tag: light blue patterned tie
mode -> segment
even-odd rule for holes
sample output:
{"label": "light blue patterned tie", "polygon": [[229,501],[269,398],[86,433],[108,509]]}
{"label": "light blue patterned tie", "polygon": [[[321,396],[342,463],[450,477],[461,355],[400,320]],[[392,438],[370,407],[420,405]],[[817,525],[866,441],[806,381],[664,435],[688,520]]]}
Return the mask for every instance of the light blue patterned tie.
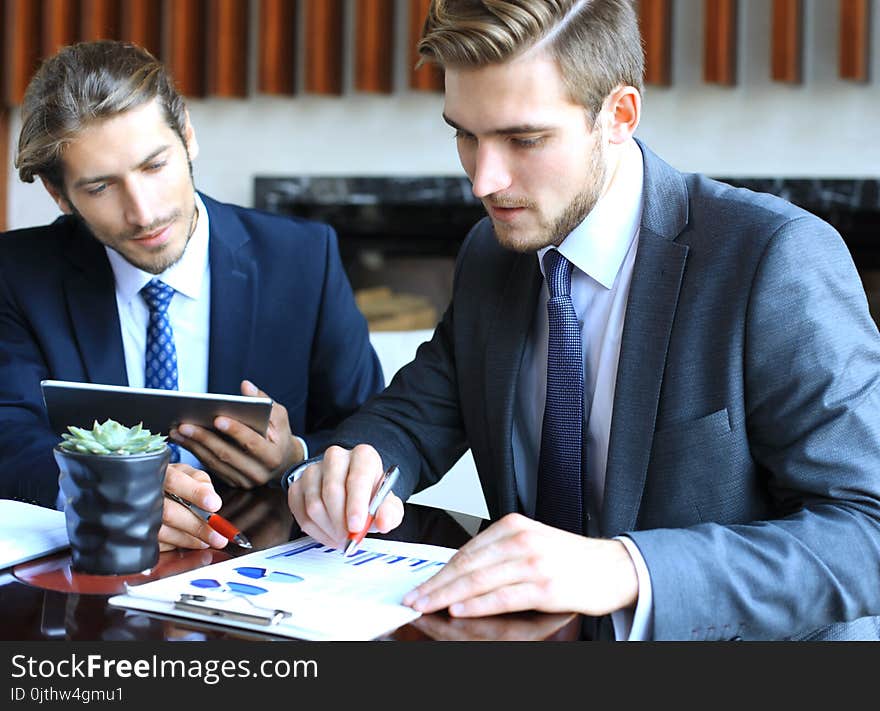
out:
{"label": "light blue patterned tie", "polygon": [[553,248],[544,255],[543,262],[550,297],[547,305],[549,328],[546,402],[543,421],[536,505],[536,519],[549,525],[579,534],[583,534],[583,495],[582,444],[584,409],[584,383],[581,332],[570,294],[571,284],[572,264]]}
{"label": "light blue patterned tie", "polygon": [[[172,328],[167,313],[168,307],[176,290],[157,279],[153,279],[139,291],[150,310],[145,351],[145,388],[172,390],[178,390],[178,377],[177,358]],[[171,462],[177,462],[181,459],[177,444],[169,443],[171,450]]]}

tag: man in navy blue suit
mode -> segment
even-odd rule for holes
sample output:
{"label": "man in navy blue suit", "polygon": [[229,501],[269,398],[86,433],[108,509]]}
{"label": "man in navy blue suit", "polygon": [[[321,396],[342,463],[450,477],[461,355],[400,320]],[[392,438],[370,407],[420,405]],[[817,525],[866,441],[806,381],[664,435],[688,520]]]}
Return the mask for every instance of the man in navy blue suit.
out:
{"label": "man in navy blue suit", "polygon": [[[222,504],[208,472],[227,485],[248,488],[277,480],[282,471],[323,449],[334,426],[383,386],[382,372],[341,264],[334,232],[329,226],[219,203],[194,190],[191,165],[199,150],[188,113],[163,66],[146,50],[119,42],[103,41],[67,46],[43,64],[32,79],[24,98],[16,167],[26,183],[38,177],[64,214],[50,225],[10,232],[0,239],[0,495],[54,507],[58,496],[58,471],[51,452],[58,438],[49,426],[40,391],[40,380],[53,379],[149,387],[148,324],[152,313],[141,290],[156,279],[172,297],[166,309],[177,366],[178,390],[272,396],[275,401],[265,437],[231,418],[216,418],[214,431],[184,423],[169,433],[181,450],[181,463],[170,465],[165,487],[211,511]],[[223,546],[227,541],[176,504],[168,501],[160,536],[161,548]]]}

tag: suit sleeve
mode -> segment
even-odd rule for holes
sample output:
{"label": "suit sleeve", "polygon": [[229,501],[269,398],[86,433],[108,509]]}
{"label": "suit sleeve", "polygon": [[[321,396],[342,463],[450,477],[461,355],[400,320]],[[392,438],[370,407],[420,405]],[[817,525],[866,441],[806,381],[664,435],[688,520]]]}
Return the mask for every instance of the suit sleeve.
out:
{"label": "suit sleeve", "polygon": [[781,517],[739,525],[702,524],[688,528],[647,530],[628,533],[644,556],[652,579],[655,639],[771,639],[807,633],[835,621],[849,621],[880,613],[880,339],[868,312],[860,281],[844,243],[831,228],[805,217],[785,223],[770,239],[754,277],[748,306],[744,355],[746,419],[752,457],[768,472],[766,486]]}
{"label": "suit sleeve", "polygon": [[0,462],[4,463],[0,471],[0,497],[17,499],[54,509],[58,492],[58,469],[51,450],[61,440],[51,430],[43,405],[39,383],[49,375],[38,343],[24,315],[19,308],[11,291],[5,271],[9,266],[0,262]]}
{"label": "suit sleeve", "polygon": [[454,279],[453,298],[430,340],[420,345],[413,361],[399,370],[383,393],[346,421],[336,430],[332,443],[349,448],[365,442],[377,449],[386,467],[396,463],[402,472],[394,491],[405,500],[413,492],[438,482],[468,448],[459,402],[459,392],[454,343],[454,303],[461,298],[459,274],[470,243],[470,237],[460,250]]}
{"label": "suit sleeve", "polygon": [[324,276],[320,300],[320,305],[309,368],[309,391],[305,441],[312,456],[326,449],[334,427],[384,387],[384,378],[379,360],[371,344],[366,320],[358,309],[339,254],[335,232],[330,227],[326,227],[327,232]]}

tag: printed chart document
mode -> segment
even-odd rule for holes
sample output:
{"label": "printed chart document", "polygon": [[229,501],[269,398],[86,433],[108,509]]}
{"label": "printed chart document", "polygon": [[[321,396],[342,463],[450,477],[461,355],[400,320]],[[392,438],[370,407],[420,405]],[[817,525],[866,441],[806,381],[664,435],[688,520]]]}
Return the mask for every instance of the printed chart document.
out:
{"label": "printed chart document", "polygon": [[346,558],[339,549],[325,546],[307,536],[294,541],[174,576],[127,588],[126,594],[109,598],[112,605],[226,625],[278,635],[310,640],[368,640],[377,638],[417,618],[421,614],[400,603],[404,594],[439,571],[456,551],[443,547],[366,538],[355,552]]}
{"label": "printed chart document", "polygon": [[0,569],[7,568],[60,550],[69,546],[69,542],[64,512],[46,508],[15,500],[0,499]]}

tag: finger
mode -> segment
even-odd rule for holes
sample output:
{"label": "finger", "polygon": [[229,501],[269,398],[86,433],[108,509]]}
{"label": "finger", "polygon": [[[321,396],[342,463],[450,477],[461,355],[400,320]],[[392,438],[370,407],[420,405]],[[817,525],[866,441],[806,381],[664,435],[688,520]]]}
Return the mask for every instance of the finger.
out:
{"label": "finger", "polygon": [[309,519],[315,525],[331,540],[333,545],[343,545],[347,535],[344,519],[345,501],[346,494],[345,483],[348,472],[349,452],[340,448],[330,448],[320,466],[306,471],[310,476],[302,480],[304,500]]}
{"label": "finger", "polygon": [[534,609],[537,608],[539,596],[537,586],[530,582],[522,582],[494,589],[482,595],[478,595],[453,604],[449,606],[449,614],[455,617],[480,617]]}
{"label": "finger", "polygon": [[[269,421],[269,427],[270,433],[273,429],[278,435],[283,435],[290,432],[287,409],[279,403],[273,400]],[[260,397],[272,399],[270,395],[259,388],[252,382],[248,380],[244,380],[241,384],[241,391],[243,395],[254,397]]]}
{"label": "finger", "polygon": [[[458,600],[487,591],[490,585],[506,584],[518,580],[517,575],[522,575],[520,567],[523,557],[530,555],[531,547],[520,532],[516,531],[500,537],[488,529],[463,546],[439,572],[404,596],[403,603],[421,611],[440,609]],[[506,577],[499,576],[499,571],[505,573]]]}
{"label": "finger", "polygon": [[465,575],[473,571],[501,564],[507,560],[529,555],[536,547],[535,539],[542,534],[541,529],[547,527],[519,514],[509,514],[493,524],[466,543],[437,574],[417,587],[409,599],[413,600],[417,594],[428,594],[455,578]]}
{"label": "finger", "polygon": [[415,610],[428,613],[447,608],[456,611],[457,616],[477,616],[475,612],[468,613],[475,598],[483,598],[483,610],[491,603],[496,606],[483,614],[494,614],[521,609],[531,609],[535,603],[533,599],[528,599],[528,607],[516,607],[513,600],[508,599],[506,590],[528,583],[533,592],[536,586],[529,576],[530,568],[521,561],[506,561],[500,565],[473,571],[456,577],[426,593],[422,593],[410,606]]}
{"label": "finger", "polygon": [[403,520],[404,510],[404,505],[402,500],[394,493],[390,492],[383,503],[379,508],[376,515],[373,528],[378,532],[383,533],[387,533],[399,526]]}
{"label": "finger", "polygon": [[209,546],[221,548],[227,544],[227,539],[211,529],[203,520],[185,507],[166,498],[163,505],[163,522],[159,532],[159,541],[179,547],[192,548],[205,548]]}
{"label": "finger", "polygon": [[[172,429],[170,433],[171,438],[192,453],[206,468],[232,486],[244,488],[250,488],[254,487],[254,482],[238,469],[222,460],[211,447],[195,439],[184,435],[184,431],[193,431],[197,429],[207,434],[207,430],[190,425],[182,425],[177,429]],[[223,444],[216,435],[211,435],[214,439]],[[212,442],[211,446],[218,446]]]}
{"label": "finger", "polygon": [[325,545],[336,546],[339,542],[339,538],[331,533],[332,527],[328,523],[328,519],[320,498],[320,490],[323,464],[319,462],[308,466],[298,480],[292,483],[288,492],[288,502],[290,509],[303,532]]}
{"label": "finger", "polygon": [[218,511],[222,504],[222,500],[215,490],[209,475],[205,472],[185,464],[170,464],[166,471],[164,486],[166,490],[209,511]]}
{"label": "finger", "polygon": [[347,532],[360,532],[364,527],[366,523],[370,501],[376,485],[383,473],[383,468],[381,458],[376,450],[372,446],[362,444],[355,447],[351,452],[348,473],[345,483],[346,488],[345,521]]}
{"label": "finger", "polygon": [[[217,417],[214,421],[215,427],[233,440],[234,445],[221,439],[220,442],[228,448],[229,455],[235,459],[226,462],[235,466],[252,478],[261,479],[264,484],[270,474],[283,465],[282,449],[277,443],[269,441],[250,427],[234,419],[226,417]],[[218,456],[224,454],[223,450],[218,449]]]}

